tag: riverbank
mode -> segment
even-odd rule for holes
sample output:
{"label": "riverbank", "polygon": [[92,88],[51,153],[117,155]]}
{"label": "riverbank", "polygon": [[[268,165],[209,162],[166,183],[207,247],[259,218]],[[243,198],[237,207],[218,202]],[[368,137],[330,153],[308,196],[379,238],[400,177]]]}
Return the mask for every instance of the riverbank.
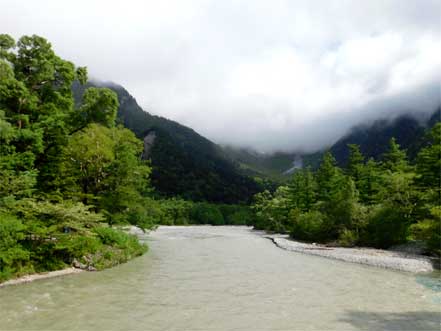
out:
{"label": "riverbank", "polygon": [[415,273],[427,272],[431,272],[435,270],[436,259],[427,256],[411,254],[400,252],[385,250],[370,248],[356,248],[328,247],[323,245],[303,243],[291,239],[286,235],[275,235],[263,234],[264,237],[269,239],[278,247],[290,251],[319,256],[347,262],[363,264],[383,268],[396,270]]}
{"label": "riverbank", "polygon": [[49,272],[39,273],[27,275],[6,281],[7,282],[0,283],[0,288],[3,287],[11,285],[17,285],[30,282],[37,280],[45,279],[63,276],[83,272],[84,270],[76,268],[70,267],[72,268],[68,268]]}

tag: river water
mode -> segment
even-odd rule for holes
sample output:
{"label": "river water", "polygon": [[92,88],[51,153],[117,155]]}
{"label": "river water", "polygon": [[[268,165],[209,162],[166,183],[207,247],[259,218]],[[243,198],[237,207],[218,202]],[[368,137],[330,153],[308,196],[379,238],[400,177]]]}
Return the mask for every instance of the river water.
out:
{"label": "river water", "polygon": [[272,242],[246,227],[222,227],[200,226],[196,227],[162,227],[145,237],[151,249],[147,254],[128,263],[102,272],[84,273],[39,281],[0,289],[0,330],[232,330],[440,330],[441,298],[439,279],[386,270],[285,251],[275,246]]}

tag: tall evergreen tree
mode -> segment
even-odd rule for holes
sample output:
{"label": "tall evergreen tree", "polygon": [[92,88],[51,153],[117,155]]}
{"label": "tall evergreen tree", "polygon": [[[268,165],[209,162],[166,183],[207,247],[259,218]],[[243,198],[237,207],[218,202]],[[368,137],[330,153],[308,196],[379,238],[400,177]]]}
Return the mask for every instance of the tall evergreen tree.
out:
{"label": "tall evergreen tree", "polygon": [[406,151],[400,149],[400,145],[397,143],[395,138],[393,136],[389,142],[388,150],[382,155],[382,165],[384,169],[392,171],[408,171],[408,162],[407,158]]}
{"label": "tall evergreen tree", "polygon": [[331,200],[333,194],[340,189],[342,174],[341,170],[336,165],[336,160],[328,150],[324,155],[321,163],[319,168],[316,173],[316,179],[318,187],[318,200],[323,201],[327,201]]}
{"label": "tall evergreen tree", "polygon": [[429,145],[421,150],[417,156],[416,171],[418,175],[417,183],[418,182],[420,186],[431,188],[437,190],[439,193],[441,186],[441,121],[432,128],[429,134]]}
{"label": "tall evergreen tree", "polygon": [[348,144],[349,152],[349,160],[347,170],[348,175],[353,179],[356,184],[360,179],[361,175],[361,170],[364,164],[364,157],[361,152],[360,149],[359,145],[353,144]]}

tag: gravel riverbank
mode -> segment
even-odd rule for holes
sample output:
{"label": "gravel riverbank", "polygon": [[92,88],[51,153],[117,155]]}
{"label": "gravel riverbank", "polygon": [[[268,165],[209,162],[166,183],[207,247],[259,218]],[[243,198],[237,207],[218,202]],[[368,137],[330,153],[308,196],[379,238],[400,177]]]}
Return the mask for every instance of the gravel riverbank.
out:
{"label": "gravel riverbank", "polygon": [[83,271],[82,269],[74,268],[68,268],[64,269],[50,272],[31,274],[32,275],[27,275],[14,279],[9,280],[0,284],[0,288],[5,286],[12,285],[16,285],[31,282],[35,280],[44,279],[62,276],[81,272]]}
{"label": "gravel riverbank", "polygon": [[416,255],[400,252],[368,248],[354,248],[332,247],[327,247],[322,245],[302,243],[289,239],[288,236],[278,235],[270,235],[266,234],[265,237],[273,241],[275,245],[285,250],[324,257],[343,261],[368,265],[384,268],[397,270],[416,273],[423,272],[430,272],[434,271],[435,259],[421,255]]}

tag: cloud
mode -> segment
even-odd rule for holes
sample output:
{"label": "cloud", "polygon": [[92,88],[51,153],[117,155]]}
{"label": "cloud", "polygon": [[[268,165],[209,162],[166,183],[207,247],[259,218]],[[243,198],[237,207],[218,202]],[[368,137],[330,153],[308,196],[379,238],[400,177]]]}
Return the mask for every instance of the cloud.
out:
{"label": "cloud", "polygon": [[440,2],[427,0],[315,1],[252,0],[246,1],[173,0],[167,1],[92,1],[80,0],[69,4],[59,1],[0,1],[0,31],[17,36],[36,33],[49,38],[58,53],[80,65],[88,65],[91,76],[120,83],[128,89],[146,110],[178,121],[191,127],[216,142],[251,147],[261,150],[313,150],[329,145],[354,125],[380,117],[395,116],[401,112],[411,111],[421,116],[440,105],[441,51]]}

